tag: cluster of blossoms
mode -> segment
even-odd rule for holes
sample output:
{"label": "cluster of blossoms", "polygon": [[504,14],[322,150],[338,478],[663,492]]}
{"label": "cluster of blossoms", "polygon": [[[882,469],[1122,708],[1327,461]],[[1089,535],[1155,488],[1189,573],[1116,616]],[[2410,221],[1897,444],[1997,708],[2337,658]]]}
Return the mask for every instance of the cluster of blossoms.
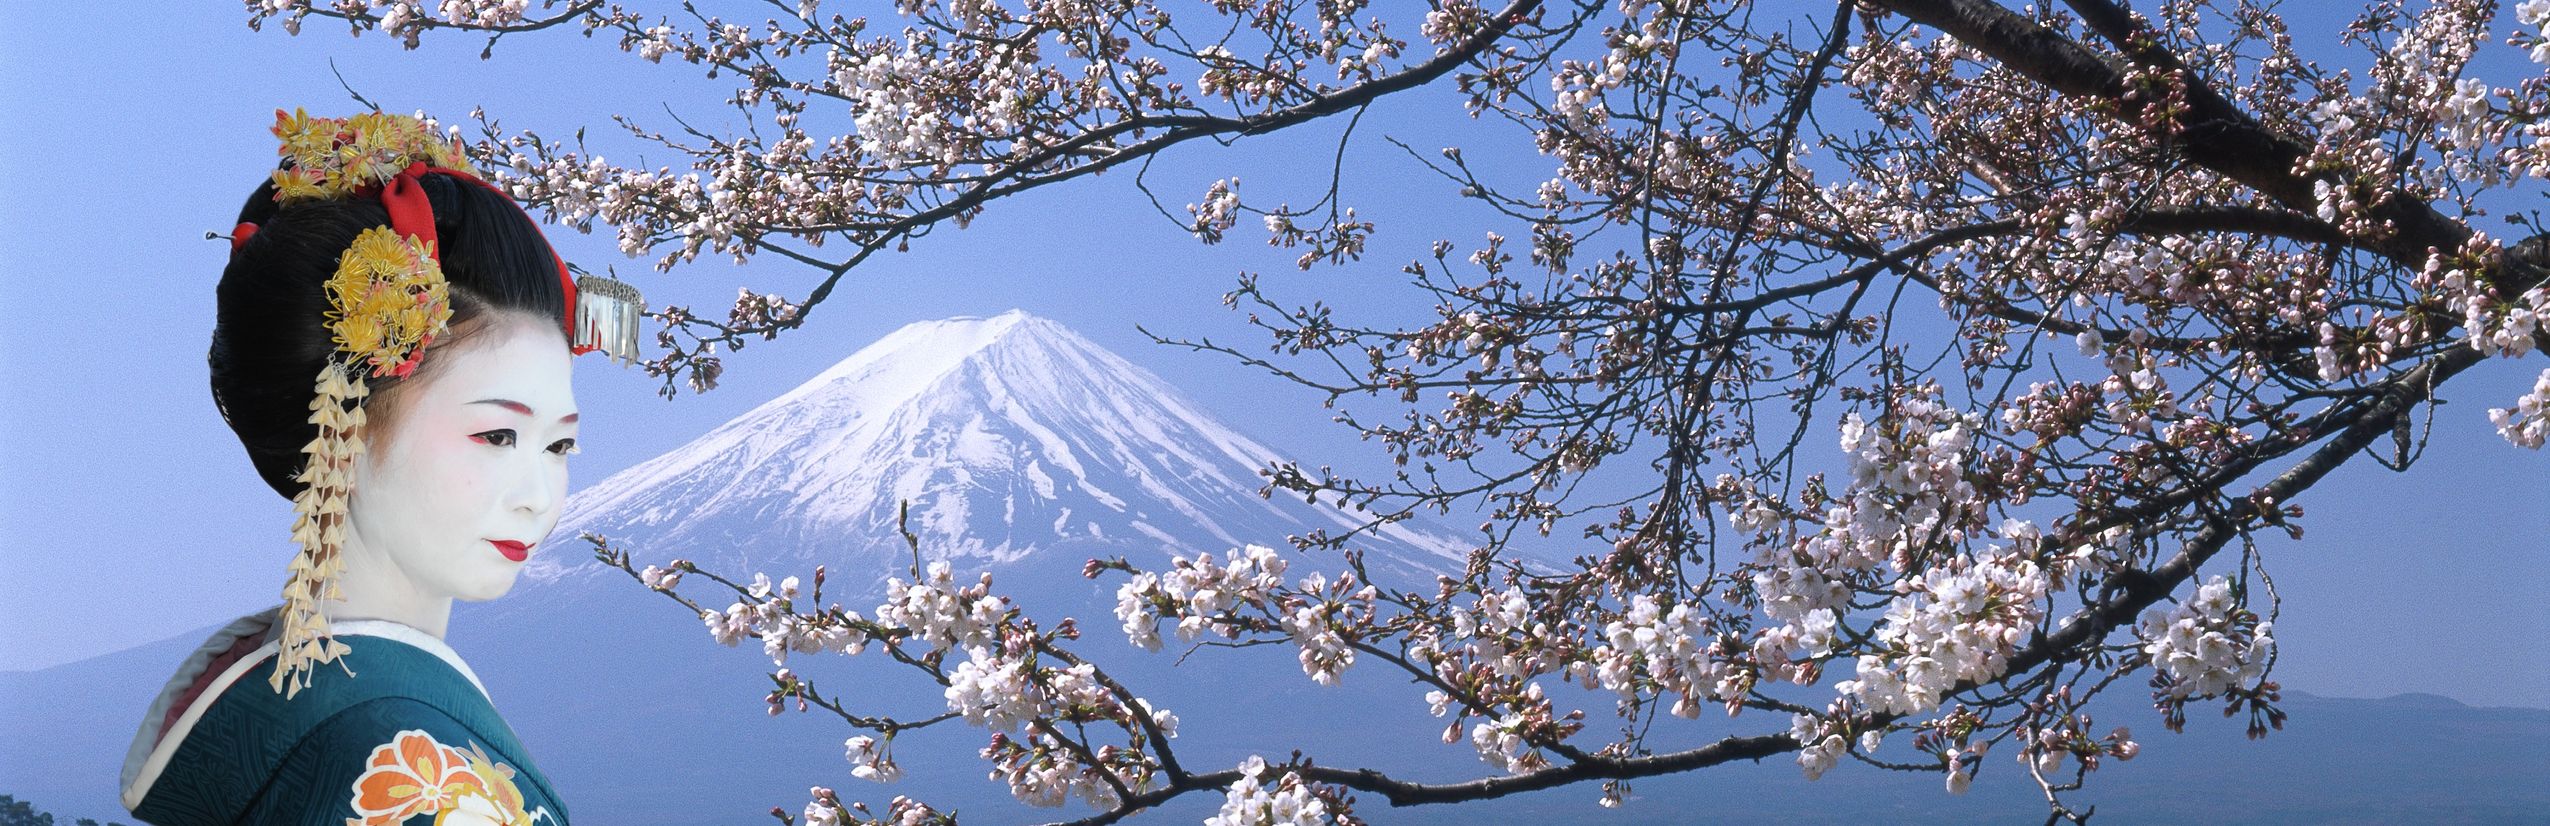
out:
{"label": "cluster of blossoms", "polygon": [[2550,369],[2545,369],[2529,392],[2518,398],[2512,408],[2491,408],[2489,415],[2499,434],[2511,443],[2521,447],[2539,449],[2550,439]]}
{"label": "cluster of blossoms", "polygon": [[817,786],[810,789],[810,801],[802,811],[803,823],[807,826],[955,826],[955,819],[924,804],[899,795],[893,798],[883,816],[872,817],[864,804],[843,804],[834,791],[828,787]]}
{"label": "cluster of blossoms", "polygon": [[1481,720],[1469,728],[1469,742],[1485,763],[1509,774],[1526,774],[1552,765],[1542,746],[1562,741],[1582,729],[1582,710],[1558,711],[1536,676],[1570,669],[1569,679],[1596,682],[1591,661],[1569,639],[1573,636],[1536,617],[1533,598],[1520,587],[1481,592],[1470,605],[1445,604],[1440,623],[1423,624],[1411,636],[1405,654],[1412,666],[1430,668],[1432,679],[1460,694],[1438,689],[1427,692],[1430,712],[1439,717],[1459,711],[1443,732],[1444,743],[1458,743],[1462,722],[1474,716]]}
{"label": "cluster of blossoms", "polygon": [[1481,593],[1471,606],[1453,606],[1445,612],[1450,625],[1449,641],[1459,642],[1462,658],[1437,658],[1447,641],[1433,634],[1423,635],[1411,655],[1437,662],[1438,669],[1458,668],[1462,659],[1498,677],[1513,678],[1549,672],[1557,664],[1537,650],[1536,643],[1549,637],[1547,625],[1533,621],[1531,599],[1519,587]]}
{"label": "cluster of blossoms", "polygon": [[1440,54],[1449,49],[1453,42],[1469,37],[1483,27],[1488,13],[1474,0],[1443,0],[1427,13],[1420,26],[1420,36],[1436,45],[1436,53]]}
{"label": "cluster of blossoms", "polygon": [[[2501,154],[2506,176],[2514,178],[2550,178],[2550,125],[2537,118],[2515,117],[2514,112],[2520,110],[2515,99],[2518,93],[2529,98],[2528,90],[2519,87],[2506,95],[2507,120],[2520,124],[2515,131],[2519,138]],[[2525,49],[2533,63],[2550,65],[2550,5],[2537,0],[2527,0],[2516,7],[2516,15],[2522,27],[2508,41]]]}
{"label": "cluster of blossoms", "polygon": [[1228,564],[1217,563],[1212,553],[1204,553],[1192,560],[1177,556],[1165,573],[1139,573],[1119,589],[1115,612],[1130,642],[1146,650],[1157,651],[1163,646],[1156,624],[1165,617],[1174,617],[1180,641],[1192,641],[1208,629],[1226,638],[1236,638],[1248,625],[1233,613],[1243,605],[1266,609],[1277,604],[1276,592],[1284,586],[1285,559],[1266,546],[1249,545],[1232,554]]}
{"label": "cluster of blossoms", "polygon": [[441,0],[438,10],[443,19],[456,23],[478,26],[502,26],[522,20],[530,0]]}
{"label": "cluster of blossoms", "polygon": [[[1972,414],[1959,414],[1937,400],[1935,386],[1909,390],[1875,427],[1863,422],[1856,413],[1846,414],[1840,429],[1840,445],[1848,462],[1849,484],[1842,502],[1827,515],[1826,534],[1808,542],[1810,556],[1839,562],[1838,569],[1885,562],[1899,569],[1912,569],[1915,556],[1933,536],[1954,541],[1980,517],[1978,492],[1964,470],[1980,423]],[[1766,599],[1765,613],[1785,619],[1827,605],[1787,603],[1775,610]]]}
{"label": "cluster of blossoms", "polygon": [[[789,576],[775,584],[764,574],[757,573],[748,591],[749,600],[736,600],[724,612],[703,610],[700,618],[713,639],[722,645],[733,646],[747,636],[759,638],[775,666],[784,666],[790,653],[834,652],[849,655],[859,654],[871,640],[858,626],[861,621],[857,612],[798,613],[793,609],[802,585],[797,577]],[[685,565],[678,564],[669,568],[648,567],[655,575],[650,587],[668,591],[676,584]]]}
{"label": "cluster of blossoms", "polygon": [[2505,266],[2511,258],[2501,243],[2485,232],[2476,232],[2457,250],[2432,250],[2410,285],[2421,294],[2459,313],[2465,342],[2477,352],[2515,359],[2535,351],[2539,336],[2550,331],[2550,285],[2541,285],[2510,298],[2500,294],[2484,275],[2488,270]]}
{"label": "cluster of blossoms", "polygon": [[2533,288],[2515,300],[2502,303],[2491,301],[2482,292],[2474,291],[2463,299],[2464,325],[2473,348],[2505,357],[2518,357],[2534,351],[2539,336],[2550,329],[2550,286]]}
{"label": "cluster of blossoms", "polygon": [[1060,710],[1113,707],[1113,695],[1095,680],[1095,667],[1083,662],[1061,669],[1042,669],[987,647],[967,648],[968,659],[956,667],[944,692],[948,708],[972,724],[1006,730],[1035,719],[1053,716]]}
{"label": "cluster of blossoms", "polygon": [[[1408,647],[1410,661],[1432,665],[1435,679],[1466,693],[1459,716],[1443,729],[1443,742],[1457,742],[1463,718],[1480,717],[1469,729],[1469,743],[1484,762],[1512,775],[1527,775],[1551,764],[1540,745],[1563,740],[1583,727],[1584,711],[1559,712],[1534,677],[1565,668],[1587,668],[1560,633],[1533,615],[1533,601],[1521,588],[1483,593],[1470,607],[1447,607],[1448,638],[1436,627],[1420,630]],[[1444,691],[1427,691],[1428,708],[1439,717],[1454,709],[1454,696]]]}
{"label": "cluster of blossoms", "polygon": [[2136,630],[2146,654],[2159,674],[2156,681],[2168,697],[2179,699],[2211,697],[2258,681],[2275,653],[2271,625],[2241,605],[2229,580],[2216,574],[2199,587],[2194,597],[2166,611],[2156,609],[2146,612]]}
{"label": "cluster of blossoms", "polygon": [[[1698,717],[1702,699],[1726,702],[1741,701],[1745,687],[1741,671],[1728,666],[1730,652],[1711,618],[1694,604],[1684,603],[1663,610],[1654,594],[1638,594],[1621,616],[1603,625],[1603,642],[1587,654],[1592,667],[1585,673],[1587,685],[1619,692],[1624,712],[1639,702],[1643,692],[1680,694],[1670,712],[1685,719]],[[1828,644],[1832,612],[1819,610],[1809,615],[1810,622],[1821,622]]]}
{"label": "cluster of blossoms", "polygon": [[1199,92],[1229,101],[1257,105],[1278,99],[1286,90],[1285,85],[1290,79],[1283,73],[1266,70],[1261,64],[1243,59],[1227,47],[1217,43],[1198,49],[1196,55],[1202,70],[1195,85]]}
{"label": "cluster of blossoms", "polygon": [[2177,397],[2169,388],[2166,376],[2145,362],[2132,371],[2109,375],[2100,386],[2107,419],[2119,424],[2130,433],[2147,434],[2152,433],[2154,421],[2174,418],[2180,414]]}
{"label": "cluster of blossoms", "polygon": [[[2360,93],[2343,83],[2318,82],[2317,98],[2305,116],[2312,129],[2312,146],[2294,164],[2296,175],[2357,170],[2400,170],[2402,188],[2432,196],[2449,194],[2445,186],[2456,179],[2494,185],[2502,180],[2502,166],[2479,154],[2503,138],[2507,125],[2493,114],[2488,86],[2464,75],[2497,4],[2475,0],[2440,0],[2416,16],[2377,57],[2369,73],[2370,91]],[[2313,176],[2317,217],[2353,236],[2374,236],[2385,230],[2371,211],[2390,197],[2387,188],[2350,174]],[[2404,160],[2385,136],[2403,133],[2431,136],[2435,158],[2415,154]]]}
{"label": "cluster of blossoms", "polygon": [[[1215,180],[1199,204],[1189,204],[1185,207],[1191,217],[1188,230],[1205,243],[1210,244],[1218,243],[1227,231],[1236,224],[1241,201],[1236,190],[1240,182],[1237,177]],[[1270,215],[1268,220],[1273,221],[1276,216]]]}
{"label": "cluster of blossoms", "polygon": [[1884,651],[1859,656],[1857,677],[1835,687],[1874,711],[1894,713],[1921,713],[1936,708],[1945,692],[1963,682],[1988,680],[2004,673],[2008,656],[2040,620],[2051,582],[2036,563],[2022,553],[2002,549],[1971,558],[1954,558],[1904,582],[1874,634]]}
{"label": "cluster of blossoms", "polygon": [[927,33],[916,33],[914,41],[895,52],[875,51],[862,60],[842,60],[833,75],[834,84],[852,94],[860,150],[890,165],[907,162],[954,163],[959,146],[948,139],[949,123],[933,104],[934,95],[907,80],[950,69],[931,56],[935,46]]}
{"label": "cluster of blossoms", "polygon": [[1823,530],[1786,545],[1764,545],[1754,565],[1753,584],[1764,613],[1776,620],[1796,621],[1815,611],[1843,607],[1857,585],[1865,585],[1885,565],[1900,571],[1918,570],[1920,560],[1955,546],[1983,517],[1983,503],[1965,468],[1980,421],[1951,410],[1934,399],[1935,389],[1923,388],[1898,400],[1894,409],[1873,428],[1854,411],[1842,422],[1840,444],[1849,461],[1850,485],[1823,513]]}
{"label": "cluster of blossoms", "polygon": [[945,560],[930,563],[924,580],[906,584],[899,578],[888,578],[885,601],[876,608],[878,624],[906,628],[936,649],[984,647],[994,641],[1003,620],[1013,609],[1006,598],[990,593],[991,577],[985,572],[975,584],[960,589],[953,586],[952,568]]}
{"label": "cluster of blossoms", "polygon": [[[1157,626],[1164,618],[1174,617],[1180,641],[1192,641],[1207,631],[1235,640],[1243,631],[1281,629],[1296,643],[1303,672],[1321,685],[1334,686],[1357,659],[1349,633],[1372,618],[1377,590],[1346,573],[1334,581],[1315,572],[1287,591],[1283,577],[1288,563],[1269,547],[1252,544],[1232,551],[1227,565],[1208,552],[1195,558],[1173,557],[1169,571],[1138,573],[1118,590],[1115,612],[1130,643],[1155,652],[1163,645]],[[1242,616],[1241,608],[1255,608],[1262,616]]]}
{"label": "cluster of blossoms", "polygon": [[[336,12],[356,15],[377,13],[377,24],[380,29],[401,38],[406,48],[418,48],[422,31],[431,23],[459,26],[497,28],[521,22],[529,6],[529,0],[441,0],[436,9],[436,17],[428,18],[417,0],[393,0],[384,4],[378,0],[335,0],[331,4]],[[309,0],[262,0],[262,14],[287,12],[286,28],[297,29],[300,15],[307,13]]]}
{"label": "cluster of blossoms", "polygon": [[2491,0],[2436,0],[2405,28],[2370,73],[2375,85],[2370,98],[2394,124],[2430,123],[2440,164],[2421,164],[2422,169],[2411,173],[2409,183],[2421,191],[2441,190],[2455,181],[2495,183],[2502,173],[2493,159],[2480,154],[2503,139],[2508,123],[2495,114],[2489,100],[2496,96],[2487,83],[2465,71],[2486,36],[2499,4]]}
{"label": "cluster of blossoms", "polygon": [[2518,41],[2528,40],[2531,44],[2527,54],[2534,62],[2550,65],[2550,0],[2525,0],[2516,7],[2516,13],[2519,23],[2533,31],[2517,33]]}
{"label": "cluster of blossoms", "polygon": [[891,736],[883,740],[867,735],[859,735],[844,740],[845,759],[852,765],[853,777],[884,783],[890,783],[901,778],[902,771],[900,765],[893,760],[891,753]]}
{"label": "cluster of blossoms", "polygon": [[[2025,393],[2013,398],[2003,410],[2001,416],[2006,431],[2012,434],[2027,433],[2035,435],[2040,443],[2051,443],[2078,433],[2093,417],[2100,405],[2101,397],[2098,389],[2081,382],[2060,383],[2040,381],[2031,383]],[[2097,355],[2099,346],[2096,330],[2082,333],[2082,350],[2087,355]]]}
{"label": "cluster of blossoms", "polygon": [[684,561],[677,560],[670,565],[664,566],[649,565],[640,571],[639,576],[641,583],[651,590],[660,591],[669,591],[677,588],[684,572]]}
{"label": "cluster of blossoms", "polygon": [[1032,806],[1058,807],[1074,797],[1103,812],[1117,808],[1123,797],[1116,791],[1119,783],[1130,791],[1148,790],[1155,769],[1145,755],[1112,745],[1102,746],[1094,754],[1096,765],[1084,764],[1072,748],[1049,730],[1040,729],[1023,738],[995,732],[980,755],[992,764],[990,777],[1004,781],[1018,800]]}
{"label": "cluster of blossoms", "polygon": [[1265,778],[1269,770],[1262,757],[1252,755],[1238,767],[1241,777],[1228,788],[1225,800],[1217,814],[1203,821],[1206,826],[1325,826],[1329,820],[1329,807],[1312,786],[1293,771],[1286,771],[1269,783]]}
{"label": "cluster of blossoms", "polygon": [[[2535,352],[2543,338],[2550,335],[2550,284],[2537,286],[2511,299],[2502,299],[2480,274],[2489,265],[2502,265],[2507,259],[2504,249],[2484,232],[2477,233],[2458,251],[2435,251],[2412,284],[2419,290],[2451,305],[2460,312],[2464,341],[2475,351],[2505,358],[2519,358]],[[2488,415],[2500,436],[2518,447],[2540,449],[2550,437],[2550,371],[2545,371],[2533,388],[2510,407],[2488,409]]]}
{"label": "cluster of blossoms", "polygon": [[2057,714],[2051,725],[2023,725],[2014,730],[2015,740],[2022,746],[2017,759],[2040,778],[2054,775],[2063,770],[2067,761],[2077,762],[2082,771],[2096,770],[2105,757],[2131,761],[2139,752],[2139,745],[2128,727],[2118,726],[2101,738],[2089,735],[2090,717],[2086,713]]}
{"label": "cluster of blossoms", "polygon": [[[993,764],[991,776],[1006,781],[1015,797],[1034,806],[1054,806],[1076,797],[1101,810],[1117,806],[1121,789],[1148,789],[1158,768],[1138,745],[1154,732],[1163,739],[1177,736],[1178,716],[1138,698],[1125,700],[1092,665],[1047,647],[1051,640],[1022,623],[1006,598],[992,594],[989,574],[967,587],[956,587],[950,564],[933,562],[917,583],[891,578],[873,623],[835,606],[819,612],[799,613],[800,581],[792,576],[775,582],[757,573],[741,599],[724,611],[702,610],[702,620],[715,640],[731,646],[746,636],[759,636],[775,664],[784,664],[787,653],[835,652],[856,655],[872,642],[898,647],[907,641],[927,645],[935,652],[962,651],[964,658],[940,672],[935,659],[909,660],[939,676],[950,717],[995,730],[981,756]],[[900,779],[902,770],[889,753],[893,728],[882,728],[883,738],[860,734],[844,741],[844,755],[856,777],[885,783]],[[1089,747],[1058,735],[1056,725],[1110,722],[1128,734],[1133,745]],[[680,562],[631,572],[651,588],[669,593],[692,564]],[[807,689],[787,668],[773,675],[782,686],[769,697],[775,715],[784,696],[799,696],[802,710]],[[1061,668],[1039,664],[1062,658]]]}
{"label": "cluster of blossoms", "polygon": [[[1551,764],[1547,754],[1534,743],[1552,740],[1573,730],[1572,720],[1582,714],[1571,711],[1569,726],[1554,725],[1553,708],[1539,682],[1528,682],[1516,697],[1507,698],[1508,710],[1474,724],[1470,731],[1471,745],[1485,763],[1500,771],[1520,775],[1548,768]],[[1436,709],[1446,706],[1444,700],[1430,693],[1429,701]]]}
{"label": "cluster of blossoms", "polygon": [[1014,729],[1018,724],[1051,712],[1052,704],[1031,677],[1034,667],[1025,661],[1003,657],[983,646],[968,648],[968,659],[956,667],[943,694],[950,710],[960,713],[968,723],[1000,729]]}
{"label": "cluster of blossoms", "polygon": [[1323,574],[1313,573],[1300,582],[1297,597],[1287,598],[1279,624],[1299,647],[1298,660],[1306,675],[1323,686],[1337,686],[1343,672],[1354,664],[1357,655],[1342,631],[1366,625],[1374,618],[1373,601],[1378,591],[1368,585],[1358,588],[1354,574],[1343,574],[1333,585]]}
{"label": "cluster of blossoms", "polygon": [[750,202],[734,197],[736,187],[747,182],[731,165],[705,180],[699,172],[675,174],[669,169],[624,169],[613,165],[602,155],[585,156],[552,144],[532,145],[517,138],[523,145],[504,154],[506,173],[497,180],[518,200],[545,205],[551,219],[589,233],[597,220],[615,226],[619,251],[634,259],[668,237],[681,240],[680,248],[655,262],[660,270],[676,262],[695,259],[702,250],[734,250],[740,229],[750,221]]}
{"label": "cluster of blossoms", "polygon": [[1807,780],[1817,780],[1838,763],[1840,758],[1848,751],[1848,745],[1838,729],[1823,717],[1809,714],[1792,715],[1791,738],[1802,745],[1796,760]]}

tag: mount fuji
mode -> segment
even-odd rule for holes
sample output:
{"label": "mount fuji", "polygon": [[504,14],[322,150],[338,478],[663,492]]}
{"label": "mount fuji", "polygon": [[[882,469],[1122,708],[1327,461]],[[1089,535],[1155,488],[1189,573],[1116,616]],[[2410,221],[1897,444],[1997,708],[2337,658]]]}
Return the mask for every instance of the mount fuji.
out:
{"label": "mount fuji", "polygon": [[[842,585],[857,589],[910,567],[910,550],[897,532],[897,505],[907,501],[922,554],[962,571],[1007,568],[1040,556],[1073,568],[1092,557],[1216,553],[1249,543],[1282,547],[1284,537],[1320,526],[1339,534],[1369,521],[1369,515],[1286,496],[1262,497],[1259,469],[1282,457],[1278,451],[1237,433],[1156,376],[1050,320],[1016,311],[911,324],[885,336],[797,387],[667,453],[617,474],[570,498],[552,543],[594,531],[654,562],[677,553],[721,573],[825,562]],[[1410,576],[1459,570],[1471,544],[1421,522],[1382,525],[1354,542],[1375,569]],[[600,574],[621,575],[563,546],[526,567],[524,587],[543,592]]]}

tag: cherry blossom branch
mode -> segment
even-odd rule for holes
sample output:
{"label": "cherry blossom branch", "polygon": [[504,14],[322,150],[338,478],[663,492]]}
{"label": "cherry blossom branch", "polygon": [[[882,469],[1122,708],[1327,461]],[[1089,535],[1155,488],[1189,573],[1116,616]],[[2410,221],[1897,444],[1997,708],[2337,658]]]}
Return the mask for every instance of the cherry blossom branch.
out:
{"label": "cherry blossom branch", "polygon": [[[1297,183],[1214,178],[1179,223],[1208,245],[1253,222],[1297,269],[1404,249],[1414,317],[1364,320],[1370,302],[1288,297],[1252,272],[1226,297],[1265,345],[1142,333],[1308,387],[1392,461],[1369,477],[1315,464],[1271,464],[1260,492],[1360,508],[1356,526],[1283,536],[1300,554],[1256,546],[1094,562],[1084,573],[1123,575],[1115,612],[1129,643],[1202,657],[1235,647],[1291,646],[1306,680],[1332,686],[1360,660],[1426,689],[1426,707],[1487,766],[1478,779],[1418,784],[1394,767],[1332,767],[1307,757],[1196,768],[1173,753],[1177,721],[1083,655],[1074,622],[1043,628],[1003,595],[914,555],[870,617],[799,596],[796,578],[720,577],[683,564],[624,571],[668,595],[685,573],[731,603],[724,611],[678,598],[721,645],[759,639],[779,670],[767,702],[822,706],[864,733],[843,743],[854,775],[891,780],[893,719],[865,717],[786,669],[787,657],[881,649],[947,702],[936,718],[986,728],[991,770],[1022,802],[1087,805],[1091,824],[1200,790],[1223,793],[1222,822],[1350,820],[1355,791],[1411,806],[1598,780],[1611,804],[1638,778],[1787,753],[1810,779],[1845,762],[1971,788],[1987,751],[2015,752],[2054,820],[2083,820],[2086,777],[2140,749],[2128,729],[2092,732],[2084,703],[2147,683],[2163,726],[2184,726],[2190,704],[2216,701],[2258,736],[2280,726],[2275,593],[2261,534],[2301,535],[2303,498],[2330,469],[2391,439],[2382,463],[2403,468],[2423,445],[2412,419],[2470,365],[2550,346],[2549,235],[2508,244],[2478,229],[2550,179],[2550,83],[2490,78],[2476,55],[2500,42],[2550,64],[2550,5],[2527,4],[2502,42],[2496,3],[2437,0],[2415,17],[2374,9],[2335,44],[2367,53],[2362,72],[2306,59],[2276,15],[2187,0],[2135,13],[2114,0],[2067,0],[2072,17],[1980,0],[1838,1],[1783,29],[1759,5],[1631,2],[1504,6],[1445,0],[1402,19],[1357,3],[1224,3],[1183,28],[1146,0],[1106,8],[989,2],[898,6],[899,33],[789,5],[759,24],[592,9],[585,21],[646,61],[672,56],[733,80],[740,131],[624,129],[691,168],[632,169],[482,118],[481,158],[565,223],[617,225],[623,251],[668,269],[699,254],[774,255],[825,274],[802,301],[744,291],[725,315],[666,307],[655,374],[713,388],[722,352],[793,329],[858,265],[1019,193],[1141,159],[1140,193],[1165,215],[1151,160],[1199,136],[1224,145],[1353,110],[1324,166]],[[1375,226],[1345,203],[1350,138],[1424,87],[1447,90],[1481,125],[1531,150],[1492,154],[1390,139],[1487,221],[1408,248],[1369,246]],[[1387,526],[1426,512],[1477,514],[1476,544],[1428,587],[1374,586],[1364,560]],[[2550,443],[2550,370],[2531,392],[2487,416],[2514,446]],[[818,788],[808,821],[873,820]],[[830,136],[806,128],[817,113],[850,115],[855,127]],[[1689,724],[1712,709],[1769,723]],[[1648,753],[1661,733],[1706,746]],[[1527,553],[1523,530],[1572,560]],[[897,816],[942,817],[898,798]]]}

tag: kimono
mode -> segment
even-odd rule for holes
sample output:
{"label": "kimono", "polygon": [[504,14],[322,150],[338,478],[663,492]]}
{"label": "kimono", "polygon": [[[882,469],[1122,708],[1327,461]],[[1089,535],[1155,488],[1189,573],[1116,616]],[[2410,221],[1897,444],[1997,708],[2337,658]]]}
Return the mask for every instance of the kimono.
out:
{"label": "kimono", "polygon": [[374,619],[333,622],[332,633],[353,650],[337,663],[321,664],[298,695],[288,700],[269,685],[278,646],[271,638],[275,609],[234,620],[198,648],[166,683],[141,725],[121,772],[122,803],[141,821],[162,826],[245,823],[314,826],[413,826],[469,824],[564,826],[568,814],[466,664],[441,640],[406,625]]}

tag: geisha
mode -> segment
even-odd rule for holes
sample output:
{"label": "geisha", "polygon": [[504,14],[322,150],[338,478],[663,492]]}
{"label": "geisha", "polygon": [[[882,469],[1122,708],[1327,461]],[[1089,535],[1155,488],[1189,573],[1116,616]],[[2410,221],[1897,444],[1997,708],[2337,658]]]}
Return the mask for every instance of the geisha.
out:
{"label": "geisha", "polygon": [[215,633],[177,668],[146,713],[121,771],[122,800],[138,819],[155,824],[566,824],[567,808],[499,714],[466,662],[443,641],[453,602],[503,596],[557,522],[580,418],[571,385],[570,355],[598,348],[625,359],[632,351],[638,297],[623,283],[572,276],[519,205],[475,174],[458,148],[417,119],[371,112],[337,120],[276,112],[283,163],[243,207],[217,291],[216,322],[208,358],[214,401],[264,482],[294,503],[296,545],[281,605],[242,617]]}

